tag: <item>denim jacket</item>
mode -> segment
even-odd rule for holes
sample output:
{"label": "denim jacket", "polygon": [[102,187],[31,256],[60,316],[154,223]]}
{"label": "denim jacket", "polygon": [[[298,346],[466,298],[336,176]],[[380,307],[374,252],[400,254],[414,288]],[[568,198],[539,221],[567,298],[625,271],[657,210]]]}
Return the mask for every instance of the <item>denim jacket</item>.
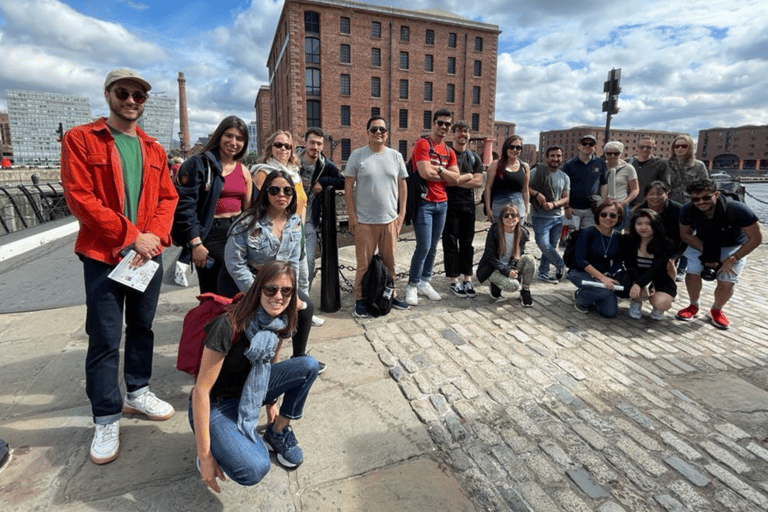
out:
{"label": "denim jacket", "polygon": [[273,224],[266,215],[257,221],[251,230],[244,229],[252,220],[252,216],[243,216],[232,226],[225,246],[224,261],[227,270],[237,285],[240,291],[247,292],[255,279],[249,267],[262,265],[271,261],[276,260],[289,262],[297,273],[301,251],[302,231],[300,218],[294,214],[287,221],[282,233],[282,240],[278,240],[273,231]]}

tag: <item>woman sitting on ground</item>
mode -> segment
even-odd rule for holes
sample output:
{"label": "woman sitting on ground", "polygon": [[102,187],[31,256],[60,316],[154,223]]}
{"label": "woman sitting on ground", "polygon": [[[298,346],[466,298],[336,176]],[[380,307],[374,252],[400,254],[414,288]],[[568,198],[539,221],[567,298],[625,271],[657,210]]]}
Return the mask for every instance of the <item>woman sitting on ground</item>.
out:
{"label": "woman sitting on ground", "polygon": [[594,215],[596,225],[581,230],[575,246],[575,265],[568,273],[568,279],[578,288],[574,293],[574,306],[580,313],[588,313],[590,306],[595,305],[598,313],[603,317],[612,318],[618,313],[618,301],[613,288],[620,283],[617,279],[622,268],[620,249],[620,235],[614,228],[622,222],[624,210],[618,201],[606,201],[599,206]]}
{"label": "woman sitting on ground", "polygon": [[[289,425],[291,421],[301,418],[306,399],[318,373],[318,362],[309,355],[278,362],[280,339],[289,334],[296,324],[296,281],[294,268],[289,263],[273,261],[262,267],[254,284],[234,307],[208,324],[200,369],[190,399],[189,420],[195,435],[198,468],[204,481],[216,492],[221,492],[216,478],[226,480],[225,475],[241,485],[254,485],[263,479],[270,468],[269,450],[274,450],[280,463],[288,468],[303,463],[303,454]],[[268,425],[262,440],[256,431],[256,425],[262,404],[267,404]],[[277,401],[281,395],[284,399],[278,408]]]}
{"label": "woman sitting on ground", "polygon": [[657,213],[649,209],[638,209],[633,213],[629,225],[629,234],[623,236],[621,243],[624,266],[628,277],[626,282],[632,284],[629,293],[630,300],[629,317],[636,319],[641,319],[642,302],[647,299],[653,307],[649,317],[654,320],[661,320],[665,313],[671,306],[677,290],[674,278],[675,272],[670,260],[674,247],[672,241],[666,238],[661,218]]}
{"label": "woman sitting on ground", "polygon": [[530,287],[535,271],[535,260],[530,254],[524,254],[524,246],[529,237],[528,230],[524,227],[517,207],[511,204],[507,204],[501,208],[497,221],[490,227],[486,240],[485,248],[477,269],[477,277],[480,282],[490,279],[490,294],[493,299],[501,298],[501,291],[514,292],[520,289],[520,297],[524,307],[532,307],[533,303],[530,291]]}

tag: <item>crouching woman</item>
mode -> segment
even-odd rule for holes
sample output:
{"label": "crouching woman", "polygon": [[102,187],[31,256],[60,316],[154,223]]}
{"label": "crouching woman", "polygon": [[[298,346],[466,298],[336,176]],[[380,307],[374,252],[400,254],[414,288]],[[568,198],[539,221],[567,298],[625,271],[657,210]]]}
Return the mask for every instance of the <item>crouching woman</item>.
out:
{"label": "crouching woman", "polygon": [[[310,356],[295,357],[277,363],[281,339],[290,335],[297,322],[296,273],[290,263],[273,260],[262,267],[255,282],[240,301],[229,311],[208,324],[200,370],[192,392],[189,418],[195,437],[199,469],[205,482],[216,492],[221,492],[216,478],[225,480],[225,475],[241,485],[254,485],[264,478],[270,467],[269,450],[276,451],[278,462],[287,467],[293,467],[303,462],[303,456],[289,423],[302,417],[304,404],[319,370],[317,361]],[[267,404],[267,416],[269,423],[262,440],[256,431],[261,404]],[[278,407],[277,399],[283,395],[282,405]]]}

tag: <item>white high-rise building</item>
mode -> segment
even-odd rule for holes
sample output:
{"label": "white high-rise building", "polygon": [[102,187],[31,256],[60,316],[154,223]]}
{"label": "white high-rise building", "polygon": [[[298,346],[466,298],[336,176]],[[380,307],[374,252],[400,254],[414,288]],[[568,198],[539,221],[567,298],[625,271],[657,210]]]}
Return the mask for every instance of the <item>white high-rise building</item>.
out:
{"label": "white high-rise building", "polygon": [[91,122],[91,107],[88,98],[60,94],[18,90],[6,90],[8,114],[15,165],[42,166],[60,166],[61,145],[58,139],[60,122],[64,132],[75,126]]}
{"label": "white high-rise building", "polygon": [[258,153],[259,149],[258,150],[257,129],[257,121],[251,121],[248,126],[249,134],[249,142],[248,153],[254,152]]}
{"label": "white high-rise building", "polygon": [[149,97],[146,102],[144,112],[138,123],[144,132],[151,137],[155,138],[168,152],[171,148],[171,141],[173,133],[173,127],[176,116],[176,99],[167,97],[159,94],[154,94],[150,92]]}

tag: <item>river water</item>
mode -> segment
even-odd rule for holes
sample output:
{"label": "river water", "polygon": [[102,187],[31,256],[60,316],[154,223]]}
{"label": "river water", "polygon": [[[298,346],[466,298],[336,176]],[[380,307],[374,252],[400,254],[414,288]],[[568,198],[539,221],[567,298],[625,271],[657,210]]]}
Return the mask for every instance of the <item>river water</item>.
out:
{"label": "river water", "polygon": [[746,192],[745,202],[755,213],[758,216],[763,227],[768,227],[768,183],[756,183],[754,184],[745,184]]}

